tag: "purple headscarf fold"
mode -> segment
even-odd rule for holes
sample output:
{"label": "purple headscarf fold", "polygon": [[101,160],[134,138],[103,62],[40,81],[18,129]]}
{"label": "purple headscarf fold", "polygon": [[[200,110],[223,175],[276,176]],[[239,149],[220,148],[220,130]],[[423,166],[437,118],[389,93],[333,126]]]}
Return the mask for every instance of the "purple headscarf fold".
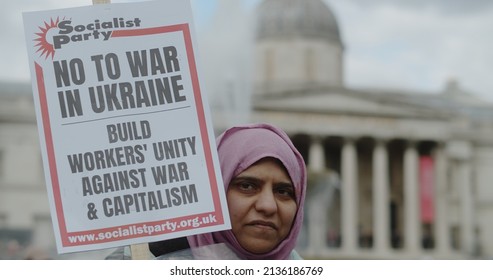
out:
{"label": "purple headscarf fold", "polygon": [[295,187],[295,191],[297,207],[297,212],[290,233],[278,246],[268,253],[260,254],[251,253],[242,248],[231,230],[202,234],[188,237],[188,242],[192,248],[202,246],[220,243],[226,243],[241,259],[287,259],[292,251],[295,247],[298,235],[301,229],[303,220],[303,210],[306,187],[306,169],[304,161],[302,157],[292,143],[287,134],[280,129],[268,124],[252,124],[250,125],[238,126],[228,129],[217,138],[217,145],[219,160],[225,189],[226,191],[231,180],[236,176],[261,159],[267,157],[272,157],[281,161],[285,167]]}

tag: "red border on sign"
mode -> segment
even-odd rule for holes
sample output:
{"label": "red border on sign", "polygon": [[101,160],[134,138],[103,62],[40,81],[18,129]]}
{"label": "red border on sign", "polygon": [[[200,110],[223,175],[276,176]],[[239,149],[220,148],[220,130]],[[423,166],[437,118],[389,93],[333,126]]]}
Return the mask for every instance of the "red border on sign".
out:
{"label": "red border on sign", "polygon": [[[214,167],[205,114],[192,42],[189,25],[187,24],[174,25],[152,28],[125,30],[114,30],[111,37],[124,37],[153,35],[174,32],[181,32],[185,43],[186,53],[189,64],[193,92],[196,104],[197,114],[203,146],[214,208],[214,212],[208,213],[201,213],[196,215],[179,217],[173,219],[158,221],[151,221],[143,223],[132,224],[94,230],[74,232],[68,232],[66,225],[62,202],[53,140],[44,79],[43,69],[39,64],[35,63],[35,68],[44,134],[46,143],[49,168],[57,217],[63,247],[68,247],[93,244],[107,243],[113,241],[158,235],[169,233],[165,230],[149,234],[149,232],[137,232],[136,229],[141,229],[144,227],[152,227],[162,225],[167,222],[178,222],[188,220],[198,219],[201,221],[207,221],[206,226],[197,227],[190,225],[180,227],[180,229],[171,232],[178,232],[195,228],[201,228],[224,224],[224,219],[220,201],[216,175]],[[107,234],[121,232],[123,228],[127,233],[132,232],[131,237],[114,235],[110,237],[102,239],[97,238],[98,234],[106,233]]]}

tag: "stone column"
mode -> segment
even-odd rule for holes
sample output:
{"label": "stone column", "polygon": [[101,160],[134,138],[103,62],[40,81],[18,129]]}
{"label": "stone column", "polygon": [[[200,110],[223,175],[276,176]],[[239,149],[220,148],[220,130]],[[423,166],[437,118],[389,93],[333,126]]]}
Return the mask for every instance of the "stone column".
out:
{"label": "stone column", "polygon": [[382,254],[390,248],[390,234],[389,191],[389,176],[388,155],[387,148],[384,141],[377,140],[373,153],[373,218],[373,228],[374,250]]}
{"label": "stone column", "polygon": [[435,241],[437,253],[441,256],[446,256],[450,254],[450,246],[449,222],[447,212],[448,195],[447,192],[447,160],[443,146],[439,146],[434,150],[435,168],[435,218],[434,222],[435,226]]}
{"label": "stone column", "polygon": [[327,216],[328,198],[326,190],[329,187],[323,179],[323,172],[325,168],[325,155],[321,139],[318,137],[313,137],[309,149],[309,157],[308,168],[311,172],[313,177],[311,181],[311,186],[309,200],[305,205],[308,216],[308,237],[307,242],[310,253],[317,254],[326,247]]}
{"label": "stone column", "polygon": [[457,191],[460,203],[460,218],[459,216],[460,226],[461,248],[463,253],[470,257],[474,252],[475,241],[474,230],[475,225],[474,200],[472,191],[472,148],[471,143],[465,141],[455,140],[447,143],[447,152],[450,158],[454,159],[454,179],[451,183]]}
{"label": "stone column", "polygon": [[459,190],[461,202],[461,245],[463,253],[470,256],[474,253],[474,227],[475,223],[473,207],[474,207],[472,192],[472,188],[471,184],[472,180],[471,165],[469,161],[464,160],[459,162],[459,179]]}
{"label": "stone column", "polygon": [[342,191],[341,189],[342,197],[342,228],[341,232],[342,238],[342,244],[341,248],[346,252],[350,253],[354,252],[357,246],[358,235],[357,232],[357,214],[358,200],[356,191],[357,191],[358,174],[357,163],[357,151],[355,145],[354,140],[350,139],[346,139],[342,149],[342,162],[341,166],[342,180]]}
{"label": "stone column", "polygon": [[409,253],[414,254],[418,252],[420,248],[420,224],[419,219],[418,180],[418,152],[414,143],[409,143],[404,153],[404,228],[404,247]]}
{"label": "stone column", "polygon": [[325,156],[324,149],[322,145],[322,142],[320,137],[313,137],[312,140],[309,150],[309,158],[308,167],[311,171],[316,173],[321,172],[324,170],[326,165],[325,160]]}

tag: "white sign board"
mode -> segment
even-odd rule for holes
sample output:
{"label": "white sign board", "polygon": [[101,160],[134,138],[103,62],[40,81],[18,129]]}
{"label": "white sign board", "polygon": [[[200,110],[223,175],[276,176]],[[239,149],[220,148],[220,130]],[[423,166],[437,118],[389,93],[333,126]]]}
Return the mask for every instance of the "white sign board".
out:
{"label": "white sign board", "polygon": [[230,228],[222,179],[219,167],[208,103],[201,87],[197,64],[195,37],[190,2],[182,0],[162,0],[149,2],[97,5],[77,8],[24,13],[24,20],[33,85],[33,91],[47,185],[58,250],[62,253],[91,250],[161,240]]}

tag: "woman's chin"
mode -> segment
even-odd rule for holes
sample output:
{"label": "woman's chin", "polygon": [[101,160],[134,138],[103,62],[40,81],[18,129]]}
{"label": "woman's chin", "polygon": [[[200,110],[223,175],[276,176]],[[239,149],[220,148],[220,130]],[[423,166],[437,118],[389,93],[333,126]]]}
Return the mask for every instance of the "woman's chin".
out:
{"label": "woman's chin", "polygon": [[274,244],[274,242],[265,240],[266,239],[258,238],[251,238],[251,239],[245,242],[240,242],[240,245],[246,250],[252,253],[257,254],[262,254],[270,252],[271,250],[275,248],[277,244]]}

